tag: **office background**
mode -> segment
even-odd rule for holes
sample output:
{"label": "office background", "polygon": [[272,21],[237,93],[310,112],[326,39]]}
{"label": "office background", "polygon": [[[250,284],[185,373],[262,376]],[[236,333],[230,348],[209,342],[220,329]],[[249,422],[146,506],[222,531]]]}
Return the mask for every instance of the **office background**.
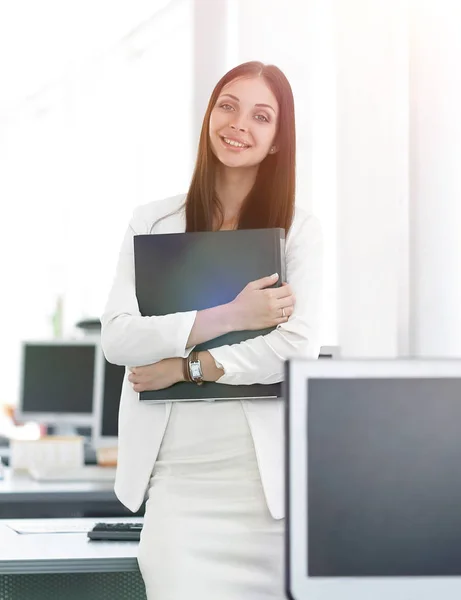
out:
{"label": "office background", "polygon": [[[0,197],[2,201],[0,247],[2,339],[0,357],[4,375],[0,387],[0,405],[18,403],[21,340],[82,335],[74,326],[80,320],[100,316],[112,277],[123,232],[135,205],[185,191],[190,179],[203,112],[213,86],[225,71],[241,62],[255,59],[280,65],[292,83],[296,104],[298,147],[298,204],[312,211],[321,219],[325,241],[325,280],[322,346],[339,345],[344,357],[461,356],[461,170],[461,78],[459,70],[461,6],[458,0],[110,0],[82,0],[78,2],[18,0],[0,5]],[[128,597],[128,586],[144,594],[133,546],[87,545],[85,535],[69,535],[64,552],[51,532],[46,538],[18,536],[3,522],[0,588],[23,598],[50,597],[50,589],[71,581],[75,597]],[[2,519],[49,516],[127,519],[114,495],[112,481],[66,482],[48,485],[23,477],[2,480],[0,498]]]}
{"label": "office background", "polygon": [[[65,335],[73,335],[77,320],[100,316],[111,280],[121,238],[134,206],[186,190],[190,179],[202,115],[212,87],[225,71],[243,61],[256,59],[280,65],[292,83],[296,103],[298,146],[298,203],[321,218],[325,240],[325,293],[322,345],[340,344],[344,356],[461,355],[461,286],[458,272],[461,262],[460,143],[461,83],[457,61],[461,51],[458,31],[461,9],[457,2],[422,0],[315,0],[278,2],[274,0],[168,0],[61,3],[49,0],[39,3],[20,0],[0,7],[0,81],[0,196],[3,202],[0,243],[2,338],[0,359],[7,376],[1,383],[0,403],[14,403],[18,396],[20,339],[51,337],[56,327]],[[62,308],[62,327],[51,318]]]}

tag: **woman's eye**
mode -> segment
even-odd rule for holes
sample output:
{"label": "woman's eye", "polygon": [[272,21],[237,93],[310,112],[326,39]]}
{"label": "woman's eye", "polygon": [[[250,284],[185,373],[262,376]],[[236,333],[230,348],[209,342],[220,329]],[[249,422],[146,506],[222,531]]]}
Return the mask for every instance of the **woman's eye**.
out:
{"label": "woman's eye", "polygon": [[265,122],[269,122],[269,120],[265,115],[259,114],[260,115],[256,115],[257,120],[259,120]]}
{"label": "woman's eye", "polygon": [[231,105],[227,104],[221,104],[221,108],[223,108],[225,110],[233,109],[233,107]]}

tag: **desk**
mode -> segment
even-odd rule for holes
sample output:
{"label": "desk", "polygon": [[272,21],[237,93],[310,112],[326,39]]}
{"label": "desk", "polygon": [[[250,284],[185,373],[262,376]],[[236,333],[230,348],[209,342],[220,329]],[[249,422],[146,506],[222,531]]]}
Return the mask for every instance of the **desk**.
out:
{"label": "desk", "polygon": [[[145,591],[136,560],[138,542],[110,542],[90,541],[84,533],[74,533],[18,534],[6,525],[15,521],[3,518],[0,522],[0,599],[5,600],[48,600],[53,597],[58,599],[73,600],[146,600]],[[96,519],[70,519],[71,522],[87,522],[90,529]],[[143,517],[123,517],[123,522],[141,522]],[[121,519],[105,518],[104,522],[117,522]]]}
{"label": "desk", "polygon": [[[34,480],[27,474],[14,474],[10,469],[6,467],[4,480],[0,480],[0,519],[71,517],[93,517],[102,519],[111,516],[117,517],[132,516],[132,512],[122,505],[115,495],[113,488],[113,482],[104,481],[100,482],[39,482]],[[144,515],[144,505],[143,505],[136,515]]]}

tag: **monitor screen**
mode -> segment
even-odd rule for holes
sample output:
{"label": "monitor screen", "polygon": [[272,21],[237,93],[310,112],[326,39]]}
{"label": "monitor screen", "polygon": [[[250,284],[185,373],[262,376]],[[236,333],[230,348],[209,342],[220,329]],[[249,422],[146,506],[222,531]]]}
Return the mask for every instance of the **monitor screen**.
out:
{"label": "monitor screen", "polygon": [[87,344],[77,343],[51,343],[25,343],[23,347],[21,385],[20,411],[23,415],[32,414],[57,414],[92,415],[95,371],[96,346],[92,343]]}
{"label": "monitor screen", "polygon": [[307,444],[308,560],[305,568],[310,577],[342,577],[461,576],[461,378],[419,377],[327,378],[307,378]]}
{"label": "monitor screen", "polygon": [[103,437],[118,437],[118,416],[122,385],[125,372],[125,367],[112,364],[104,359],[104,379],[102,395],[102,407],[101,416],[100,435]]}

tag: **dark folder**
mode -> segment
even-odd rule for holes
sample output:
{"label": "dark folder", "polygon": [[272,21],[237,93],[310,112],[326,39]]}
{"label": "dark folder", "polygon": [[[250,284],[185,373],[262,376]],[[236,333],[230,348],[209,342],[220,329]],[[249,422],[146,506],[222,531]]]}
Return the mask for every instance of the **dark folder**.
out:
{"label": "dark folder", "polygon": [[[202,310],[230,302],[238,295],[249,282],[278,272],[279,278],[274,287],[280,286],[285,279],[285,230],[280,228],[262,229],[141,235],[134,236],[135,273],[136,293],[140,311],[143,316],[163,315],[194,310]],[[281,396],[281,384],[229,385],[206,381],[201,387],[189,382],[181,382],[163,390],[141,392],[140,400],[153,403],[177,400],[232,399],[255,398],[272,398]],[[264,330],[232,332],[196,346],[197,351],[233,344],[268,333],[274,328]]]}

